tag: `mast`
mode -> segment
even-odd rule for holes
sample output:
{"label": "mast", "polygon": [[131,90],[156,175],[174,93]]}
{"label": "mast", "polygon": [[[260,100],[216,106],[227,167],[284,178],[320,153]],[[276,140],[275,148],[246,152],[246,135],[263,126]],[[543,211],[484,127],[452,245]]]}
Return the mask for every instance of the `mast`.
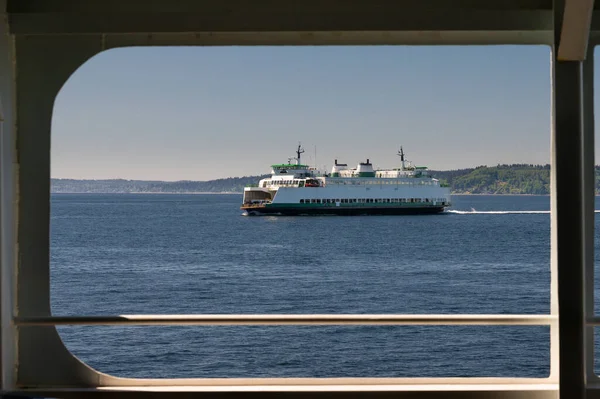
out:
{"label": "mast", "polygon": [[304,149],[301,148],[301,144],[299,143],[296,153],[297,153],[297,165],[300,165],[301,163],[301,154],[305,152]]}
{"label": "mast", "polygon": [[400,150],[399,150],[397,155],[399,155],[401,159],[401,170],[404,170],[405,168],[405,157],[404,159],[405,154],[404,154],[402,146],[401,145]]}

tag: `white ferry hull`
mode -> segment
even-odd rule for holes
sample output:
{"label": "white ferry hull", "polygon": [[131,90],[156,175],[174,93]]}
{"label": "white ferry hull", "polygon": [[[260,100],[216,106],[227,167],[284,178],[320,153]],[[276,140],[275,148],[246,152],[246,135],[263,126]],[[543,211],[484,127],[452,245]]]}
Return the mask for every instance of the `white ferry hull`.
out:
{"label": "white ferry hull", "polygon": [[258,184],[245,188],[242,209],[249,215],[387,215],[432,214],[440,213],[451,204],[450,192],[449,188],[430,176],[425,167],[406,166],[402,147],[399,153],[403,165],[398,169],[381,169],[375,170],[369,160],[359,163],[357,168],[348,169],[346,164],[335,163],[330,175],[317,175],[311,167],[300,163],[300,156],[303,151],[299,144],[297,152],[297,164],[272,164],[272,177],[260,180]]}
{"label": "white ferry hull", "polygon": [[[302,188],[290,187],[282,187],[271,192],[272,200],[267,203],[246,204],[241,207],[249,215],[389,215],[434,214],[443,212],[446,207],[450,206],[450,193],[448,188],[422,184],[381,184],[348,186],[329,183],[326,187],[306,187]],[[257,188],[245,188],[245,196],[254,191],[267,192],[268,190]]]}

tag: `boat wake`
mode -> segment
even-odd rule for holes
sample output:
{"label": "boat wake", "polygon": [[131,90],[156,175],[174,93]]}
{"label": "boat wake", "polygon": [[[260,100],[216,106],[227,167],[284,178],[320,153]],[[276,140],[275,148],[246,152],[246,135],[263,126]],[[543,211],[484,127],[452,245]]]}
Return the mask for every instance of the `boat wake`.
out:
{"label": "boat wake", "polygon": [[[488,214],[508,215],[511,214],[550,214],[550,211],[522,211],[518,210],[512,211],[478,211],[472,208],[470,211],[452,210],[446,210],[445,213],[452,214],[464,215],[483,214],[483,215]],[[595,210],[595,213],[600,213],[600,210]]]}

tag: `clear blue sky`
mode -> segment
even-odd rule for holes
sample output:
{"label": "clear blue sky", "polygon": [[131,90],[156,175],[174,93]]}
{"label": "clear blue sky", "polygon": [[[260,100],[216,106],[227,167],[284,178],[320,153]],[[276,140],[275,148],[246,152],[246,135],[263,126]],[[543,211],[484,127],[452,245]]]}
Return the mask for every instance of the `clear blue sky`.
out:
{"label": "clear blue sky", "polygon": [[352,165],[369,157],[376,167],[392,167],[398,164],[397,149],[402,144],[410,160],[433,169],[451,169],[502,163],[549,163],[550,95],[549,48],[543,46],[427,47],[380,46],[380,47],[156,47],[115,49],[99,54],[84,65],[69,79],[57,97],[52,125],[52,176],[64,178],[124,178],[128,179],[197,180],[268,173],[271,163],[287,162],[300,140],[305,147],[304,162],[315,164],[314,149],[317,145],[317,165],[331,167],[334,158]]}

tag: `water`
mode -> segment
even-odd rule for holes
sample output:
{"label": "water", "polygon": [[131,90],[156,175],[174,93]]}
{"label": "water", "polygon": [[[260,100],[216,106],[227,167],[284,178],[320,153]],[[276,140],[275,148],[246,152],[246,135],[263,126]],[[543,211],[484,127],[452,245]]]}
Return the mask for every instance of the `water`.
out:
{"label": "water", "polygon": [[[542,196],[453,196],[454,206],[448,214],[420,216],[292,217],[241,217],[240,195],[61,195],[52,195],[51,248],[52,312],[59,315],[159,314],[345,313],[548,314],[550,277],[549,198]],[[102,372],[127,377],[322,377],[509,376],[546,377],[549,372],[549,328],[544,326],[403,326],[105,327],[60,327],[65,344],[82,360]]]}

